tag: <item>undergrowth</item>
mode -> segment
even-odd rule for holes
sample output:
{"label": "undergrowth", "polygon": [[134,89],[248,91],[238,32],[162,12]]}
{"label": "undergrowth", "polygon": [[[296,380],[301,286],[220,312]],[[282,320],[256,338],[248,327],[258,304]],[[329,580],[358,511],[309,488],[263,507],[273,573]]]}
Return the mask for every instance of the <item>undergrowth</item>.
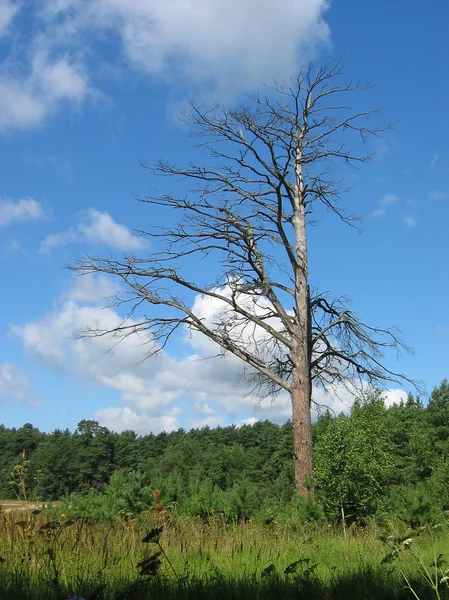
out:
{"label": "undergrowth", "polygon": [[345,539],[340,528],[322,524],[290,523],[265,525],[252,522],[229,523],[219,517],[207,520],[179,518],[174,514],[144,513],[135,518],[122,517],[108,522],[73,517],[68,513],[34,512],[0,513],[0,599],[5,600],[64,600],[79,598],[94,600],[157,599],[266,599],[275,597],[289,599],[354,599],[406,600],[449,599],[448,529],[445,524],[407,529],[403,523],[386,523],[382,529],[375,525],[348,528]]}

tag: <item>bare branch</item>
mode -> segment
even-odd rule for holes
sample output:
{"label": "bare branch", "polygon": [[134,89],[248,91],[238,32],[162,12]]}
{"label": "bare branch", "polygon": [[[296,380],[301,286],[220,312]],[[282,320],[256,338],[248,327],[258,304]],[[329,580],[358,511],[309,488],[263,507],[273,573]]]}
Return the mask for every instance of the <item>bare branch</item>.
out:
{"label": "bare branch", "polygon": [[[351,111],[346,102],[348,95],[368,88],[360,84],[344,80],[340,61],[336,65],[310,66],[287,84],[274,84],[265,95],[254,94],[239,108],[217,105],[209,111],[194,103],[184,119],[192,129],[196,152],[201,154],[201,160],[182,167],[161,160],[153,166],[143,165],[152,175],[179,179],[187,185],[181,197],[168,192],[137,199],[153,208],[170,210],[170,224],[137,231],[139,235],[151,237],[153,253],[143,257],[128,255],[118,259],[86,257],[71,268],[80,274],[105,273],[120,279],[126,292],[113,300],[116,309],[126,309],[121,325],[110,330],[92,327],[81,334],[91,336],[113,335],[116,341],[134,335],[146,345],[145,359],[163,350],[180,327],[199,332],[217,344],[221,351],[238,357],[247,368],[247,374],[258,394],[276,395],[282,389],[291,394],[294,424],[296,481],[302,493],[306,493],[303,481],[312,469],[310,405],[312,379],[325,388],[336,383],[361,381],[369,384],[396,381],[414,382],[382,364],[385,352],[391,349],[410,351],[394,329],[374,328],[358,320],[342,299],[332,300],[321,294],[309,299],[307,226],[318,206],[323,206],[349,224],[357,217],[346,213],[340,202],[344,188],[333,172],[346,166],[355,167],[371,159],[365,142],[391,126],[378,125],[379,111]],[[211,299],[217,310],[207,320],[196,309],[194,299],[199,297]],[[198,269],[199,257],[217,273],[214,282],[202,282]]]}

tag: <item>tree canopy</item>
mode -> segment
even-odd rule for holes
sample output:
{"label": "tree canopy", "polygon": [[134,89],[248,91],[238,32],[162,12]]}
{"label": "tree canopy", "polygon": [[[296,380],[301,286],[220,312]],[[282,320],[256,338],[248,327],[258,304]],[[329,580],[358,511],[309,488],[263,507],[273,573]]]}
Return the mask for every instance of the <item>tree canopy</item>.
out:
{"label": "tree canopy", "polygon": [[[97,508],[109,503],[118,510],[140,511],[152,507],[154,490],[160,490],[163,504],[186,514],[207,518],[220,513],[226,518],[256,518],[267,521],[280,517],[293,519],[297,509],[306,510],[306,506],[297,504],[292,456],[294,451],[292,422],[279,426],[266,420],[251,425],[183,430],[138,436],[130,431],[115,433],[91,420],[83,420],[74,432],[57,430],[46,434],[29,424],[17,429],[0,426],[0,499],[26,498],[30,500],[67,500],[68,504],[80,507],[91,501]],[[347,520],[362,520],[385,511],[417,523],[448,508],[449,471],[445,448],[438,445],[441,429],[435,414],[434,400],[438,399],[438,411],[446,411],[449,404],[446,379],[434,391],[427,407],[413,395],[387,409],[378,391],[359,398],[347,415],[334,415],[324,411],[313,425],[315,465],[314,474],[316,505],[308,505],[315,516],[335,520],[340,518],[342,507]],[[300,518],[313,518],[307,511]],[[116,514],[111,507],[107,515]]]}

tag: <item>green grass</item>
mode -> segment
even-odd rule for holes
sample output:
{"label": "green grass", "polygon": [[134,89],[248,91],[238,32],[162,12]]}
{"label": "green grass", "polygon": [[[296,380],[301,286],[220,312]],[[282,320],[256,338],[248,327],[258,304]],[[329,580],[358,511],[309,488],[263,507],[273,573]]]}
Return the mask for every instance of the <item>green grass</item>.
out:
{"label": "green grass", "polygon": [[[161,524],[151,512],[132,521],[122,520],[106,523],[71,520],[69,516],[34,515],[30,512],[0,513],[0,599],[5,600],[66,600],[76,595],[93,600],[126,599],[257,599],[376,599],[387,600],[449,598],[447,582],[439,583],[449,566],[443,559],[449,557],[448,532],[446,527],[409,532],[391,527],[382,533],[378,528],[349,528],[346,540],[339,528],[301,524],[268,527],[253,523],[228,525],[216,520],[206,524],[196,519],[179,519],[173,516],[164,524],[162,534],[146,544],[142,542],[149,530]],[[162,549],[163,553],[138,568],[143,559],[151,557]],[[409,545],[401,543],[409,537],[414,539]]]}

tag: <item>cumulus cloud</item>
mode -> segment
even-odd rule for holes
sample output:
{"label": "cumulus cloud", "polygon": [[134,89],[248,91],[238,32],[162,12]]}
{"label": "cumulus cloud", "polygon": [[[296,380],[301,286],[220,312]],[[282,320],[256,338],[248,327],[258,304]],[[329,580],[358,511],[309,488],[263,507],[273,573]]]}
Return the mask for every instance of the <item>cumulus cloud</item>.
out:
{"label": "cumulus cloud", "polygon": [[444,200],[449,198],[449,193],[440,191],[438,190],[434,190],[429,194],[429,198],[433,200]]}
{"label": "cumulus cloud", "polygon": [[4,35],[9,25],[12,20],[18,9],[18,5],[13,3],[9,0],[0,0],[0,37]]}
{"label": "cumulus cloud", "polygon": [[199,0],[192,2],[177,0],[167,3],[156,0],[142,0],[130,3],[126,0],[94,0],[88,3],[75,0],[62,3],[58,1],[49,4],[54,14],[67,15],[71,11],[80,28],[112,31],[120,37],[123,53],[131,63],[153,74],[172,80],[208,83],[220,81],[222,87],[230,86],[234,89],[258,84],[268,75],[286,76],[294,70],[299,52],[309,49],[319,42],[328,42],[329,30],[322,16],[328,5],[327,0],[282,0],[274,4],[269,0],[247,0],[243,3],[238,0]]}
{"label": "cumulus cloud", "polygon": [[196,347],[193,338],[184,344],[184,359],[164,351],[152,359],[142,362],[146,339],[139,335],[129,337],[116,346],[114,338],[73,339],[73,332],[89,325],[112,328],[123,322],[113,307],[103,308],[107,303],[106,296],[117,292],[109,280],[101,277],[85,276],[77,279],[76,284],[66,290],[50,312],[38,320],[12,327],[10,332],[21,340],[27,352],[52,369],[68,374],[79,380],[108,389],[120,395],[122,405],[109,407],[95,413],[96,418],[116,430],[128,429],[131,425],[141,434],[150,428],[155,431],[180,427],[181,419],[184,426],[216,425],[228,421],[236,422],[252,416],[282,422],[290,417],[288,398],[280,398],[273,406],[269,400],[262,402],[255,412],[253,400],[240,380],[241,363],[231,355],[204,360],[204,348]]}
{"label": "cumulus cloud", "polygon": [[251,417],[249,418],[240,420],[236,425],[238,426],[236,427],[242,427],[246,425],[252,426],[253,425],[257,422],[257,419],[255,417]]}
{"label": "cumulus cloud", "polygon": [[[112,328],[123,322],[113,306],[106,307],[107,298],[118,291],[109,278],[89,275],[78,278],[61,296],[51,311],[40,319],[13,327],[10,332],[21,340],[27,352],[52,369],[62,372],[80,381],[111,391],[111,406],[93,412],[94,417],[109,428],[117,431],[133,429],[139,433],[176,429],[181,426],[188,427],[215,426],[219,424],[253,422],[260,419],[269,419],[280,424],[291,418],[290,400],[287,393],[281,393],[274,403],[268,398],[258,402],[241,381],[242,362],[232,356],[206,358],[218,350],[202,344],[196,336],[177,340],[176,349],[165,349],[152,359],[142,362],[146,339],[141,335],[130,336],[117,345],[115,338],[73,339],[73,332],[89,325]],[[348,412],[355,396],[340,386],[334,395],[326,395],[319,389],[313,389],[314,400],[336,412]],[[209,306],[204,311],[213,315],[213,307]],[[120,404],[113,403],[116,395],[120,396]],[[395,399],[398,393],[393,389],[392,393]],[[195,301],[201,303],[203,298],[199,297]]]}
{"label": "cumulus cloud", "polygon": [[56,247],[64,246],[73,242],[80,242],[85,241],[94,244],[100,244],[124,251],[129,251],[138,250],[144,248],[145,244],[142,238],[136,236],[124,225],[116,223],[112,217],[106,212],[102,212],[92,208],[83,215],[75,227],[63,232],[48,235],[41,244],[40,249],[40,253],[45,253],[50,251]]}
{"label": "cumulus cloud", "polygon": [[142,239],[132,235],[132,234],[126,226],[117,224],[107,212],[103,212],[93,209],[89,209],[86,221],[79,224],[79,230],[84,236],[87,241],[102,243],[121,250],[136,250],[144,247],[144,243]]}
{"label": "cumulus cloud", "polygon": [[[195,299],[191,310],[212,329],[218,325],[225,323],[228,327],[227,335],[238,344],[243,339],[252,352],[264,352],[268,342],[271,338],[263,328],[251,322],[237,318],[230,304],[217,298],[206,295],[198,294]],[[271,303],[264,297],[257,298],[253,295],[238,293],[238,303],[248,312],[262,319],[268,325],[279,330],[282,326],[279,318],[275,316]],[[196,330],[188,333],[193,341],[193,346],[199,349],[204,355],[217,353],[217,345],[211,340]],[[229,283],[214,290],[222,297],[230,299],[233,294],[231,281]]]}
{"label": "cumulus cloud", "polygon": [[41,406],[41,403],[35,400],[31,391],[30,383],[27,376],[10,363],[4,363],[0,365],[0,402],[10,400],[18,401],[29,406],[37,407]]}
{"label": "cumulus cloud", "polygon": [[61,296],[61,300],[68,300],[79,304],[104,305],[107,300],[116,294],[119,290],[118,284],[104,274],[97,274],[95,277],[91,275],[81,276],[74,279]]}
{"label": "cumulus cloud", "polygon": [[78,232],[72,229],[66,231],[48,235],[43,241],[40,246],[40,252],[45,253],[50,252],[53,248],[64,246],[72,242],[81,241],[81,237]]}
{"label": "cumulus cloud", "polygon": [[94,417],[104,426],[113,431],[124,431],[129,430],[143,434],[150,432],[157,432],[164,431],[169,432],[179,429],[181,425],[177,417],[180,413],[179,409],[173,409],[166,414],[154,417],[135,410],[127,406],[123,407],[112,407],[100,410],[94,413]]}
{"label": "cumulus cloud", "polygon": [[380,203],[385,206],[390,206],[388,205],[396,204],[399,200],[398,196],[394,194],[389,193],[385,193],[380,199]]}
{"label": "cumulus cloud", "polygon": [[398,203],[400,200],[398,196],[394,194],[390,193],[386,193],[378,199],[378,208],[373,211],[372,216],[376,218],[383,217],[386,215],[390,207]]}
{"label": "cumulus cloud", "polygon": [[82,101],[86,93],[86,80],[81,69],[68,63],[66,59],[60,59],[54,62],[50,62],[48,58],[44,53],[40,53],[34,58],[33,69],[38,78],[39,84],[48,96],[58,99],[70,99],[76,101]]}
{"label": "cumulus cloud", "polygon": [[405,391],[399,388],[390,388],[384,392],[383,397],[384,395],[385,404],[388,408],[394,405],[398,405],[402,402],[406,402],[408,395]]}
{"label": "cumulus cloud", "polygon": [[405,216],[407,217],[403,217],[402,221],[406,227],[411,228],[415,227],[418,223],[417,219],[415,217],[411,216]]}
{"label": "cumulus cloud", "polygon": [[[318,414],[324,410],[329,409],[333,414],[337,415],[341,413],[348,414],[357,396],[362,395],[368,391],[368,386],[366,383],[361,389],[358,381],[354,388],[340,383],[334,387],[332,393],[327,393],[319,388],[313,388],[312,397],[315,404],[312,408],[312,416],[315,420]],[[382,393],[386,407],[389,407],[407,400],[407,393],[403,390],[399,388],[387,388]]]}
{"label": "cumulus cloud", "polygon": [[15,222],[35,221],[44,218],[44,212],[40,203],[31,198],[27,198],[16,201],[5,198],[0,200],[0,227],[4,227],[10,225]]}
{"label": "cumulus cloud", "polygon": [[[412,215],[407,215],[401,214],[401,212],[396,205],[403,206],[405,201],[395,194],[391,193],[386,193],[378,199],[378,207],[373,211],[372,216],[374,218],[384,217],[390,214],[395,218],[400,220],[407,228],[414,228],[418,223],[417,218]],[[416,206],[416,202],[412,200],[407,200],[406,204],[410,207]]]}
{"label": "cumulus cloud", "polygon": [[72,62],[66,57],[52,59],[46,51],[36,51],[29,65],[29,72],[25,75],[19,74],[17,66],[6,60],[0,71],[0,133],[16,129],[25,129],[39,125],[64,102],[74,105],[80,105],[88,95],[94,94],[90,87],[88,78],[81,63]]}
{"label": "cumulus cloud", "polygon": [[[154,0],[47,0],[27,8],[26,35],[17,28],[15,47],[22,46],[20,64],[16,54],[12,50],[0,77],[0,130],[37,126],[64,101],[79,104],[95,92],[94,82],[98,63],[108,63],[111,53],[98,48],[98,38],[115,47],[122,58],[113,65],[127,73],[131,70],[167,82],[176,88],[196,95],[213,90],[216,96],[231,95],[244,89],[251,90],[274,77],[282,79],[295,72],[299,64],[313,55],[317,47],[328,44],[331,32],[324,18],[330,0],[279,0],[275,3],[270,0],[195,0],[173,0],[166,2]],[[26,6],[0,0],[0,32],[7,27],[16,12],[18,22]],[[91,59],[95,45],[96,65]]]}

